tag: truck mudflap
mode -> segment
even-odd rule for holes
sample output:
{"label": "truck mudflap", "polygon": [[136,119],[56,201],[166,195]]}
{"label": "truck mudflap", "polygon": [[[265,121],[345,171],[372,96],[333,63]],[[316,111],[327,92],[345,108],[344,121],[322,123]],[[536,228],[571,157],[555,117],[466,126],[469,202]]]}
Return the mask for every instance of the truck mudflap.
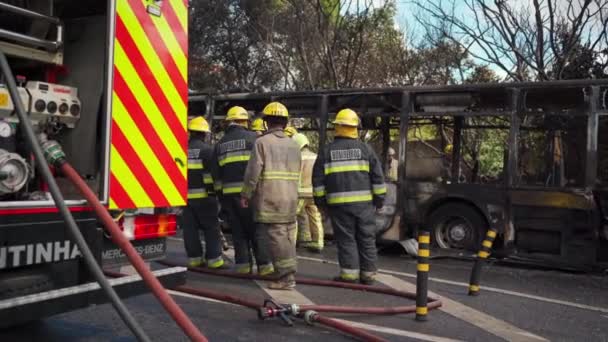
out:
{"label": "truck mudflap", "polygon": [[[4,328],[62,313],[86,307],[93,304],[103,304],[109,302],[97,282],[91,282],[83,284],[9,299],[0,301],[0,328]],[[115,289],[119,296],[123,298],[148,293],[147,288],[138,274],[118,278],[110,279],[110,283]],[[160,281],[166,289],[185,284],[187,269],[183,267],[173,267],[152,272]]]}

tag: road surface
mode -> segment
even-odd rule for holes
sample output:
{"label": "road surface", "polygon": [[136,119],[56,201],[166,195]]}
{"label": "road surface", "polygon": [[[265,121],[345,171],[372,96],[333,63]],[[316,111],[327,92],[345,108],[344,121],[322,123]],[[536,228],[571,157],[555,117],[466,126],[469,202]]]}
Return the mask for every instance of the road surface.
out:
{"label": "road surface", "polygon": [[[412,315],[389,316],[331,315],[373,332],[391,341],[572,341],[608,341],[608,276],[598,274],[594,275],[490,265],[484,269],[482,277],[482,291],[479,297],[467,297],[467,281],[472,263],[466,261],[446,260],[434,260],[431,265],[429,288],[443,299],[443,308],[430,312],[428,322],[415,322]],[[259,321],[254,311],[228,304],[178,294],[174,294],[177,301],[211,341],[352,341],[349,337],[332,330],[299,322],[293,327],[285,327],[277,320]],[[134,341],[133,337],[109,305],[102,305],[57,316],[35,323],[0,331],[0,341]],[[355,291],[298,285],[295,293],[271,292],[265,289],[265,282],[245,281],[188,273],[188,286],[204,287],[262,302],[271,295],[280,301],[296,301],[302,303],[358,305],[368,306],[413,304],[406,300]],[[151,295],[144,295],[126,300],[127,305],[154,341],[183,341],[187,340]],[[415,261],[408,256],[380,255],[379,260],[381,285],[413,291],[415,282]],[[299,253],[299,275],[327,279],[336,275],[336,249],[330,244],[322,254]],[[182,242],[178,236],[169,240],[169,259],[176,261],[185,261]]]}

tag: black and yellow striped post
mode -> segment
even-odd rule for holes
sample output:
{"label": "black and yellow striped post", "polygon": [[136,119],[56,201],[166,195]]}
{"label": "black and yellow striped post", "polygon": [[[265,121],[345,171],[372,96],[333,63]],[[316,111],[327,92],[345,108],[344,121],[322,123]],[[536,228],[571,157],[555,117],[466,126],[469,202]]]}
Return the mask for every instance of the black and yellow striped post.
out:
{"label": "black and yellow striped post", "polygon": [[427,304],[428,300],[428,280],[430,249],[430,231],[420,231],[418,237],[418,251],[417,274],[416,297],[416,315],[415,319],[418,321],[426,321],[428,310]]}
{"label": "black and yellow striped post", "polygon": [[480,287],[480,280],[481,270],[485,261],[490,255],[493,243],[497,235],[497,231],[492,228],[487,230],[486,236],[478,253],[471,273],[470,279],[469,290],[468,294],[471,296],[475,296],[479,295]]}

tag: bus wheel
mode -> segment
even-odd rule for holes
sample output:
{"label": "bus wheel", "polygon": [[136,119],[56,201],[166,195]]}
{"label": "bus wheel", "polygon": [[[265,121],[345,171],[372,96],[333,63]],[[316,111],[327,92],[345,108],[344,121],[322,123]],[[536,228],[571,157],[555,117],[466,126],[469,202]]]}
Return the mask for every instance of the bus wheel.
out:
{"label": "bus wheel", "polygon": [[463,249],[473,251],[477,250],[486,227],[485,220],[475,209],[468,205],[461,203],[453,203],[444,205],[433,211],[430,216],[429,225],[432,231],[432,240],[435,245],[444,249]]}

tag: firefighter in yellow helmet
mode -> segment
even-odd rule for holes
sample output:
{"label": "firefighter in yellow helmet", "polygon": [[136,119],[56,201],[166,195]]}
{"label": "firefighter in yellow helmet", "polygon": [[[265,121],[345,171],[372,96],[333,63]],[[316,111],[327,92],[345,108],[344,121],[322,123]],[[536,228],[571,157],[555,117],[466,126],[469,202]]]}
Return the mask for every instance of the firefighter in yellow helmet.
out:
{"label": "firefighter in yellow helmet", "polygon": [[252,132],[253,130],[259,136],[263,135],[264,131],[266,130],[264,122],[262,118],[260,116],[252,121],[251,127],[250,127]]}
{"label": "firefighter in yellow helmet", "polygon": [[268,275],[274,271],[267,250],[261,246],[256,233],[256,229],[253,219],[253,213],[250,208],[243,208],[240,204],[240,194],[243,188],[244,175],[247,164],[251,156],[251,151],[257,136],[254,132],[248,130],[249,114],[244,108],[236,106],[229,109],[225,119],[228,124],[225,130],[224,135],[215,146],[213,157],[213,175],[215,182],[215,188],[218,194],[223,212],[232,231],[235,254],[235,271],[241,273],[251,273],[253,269],[251,250],[253,252],[259,275]]}
{"label": "firefighter in yellow helmet", "polygon": [[303,133],[298,133],[293,136],[294,141],[298,144],[301,151],[302,157],[301,174],[299,194],[300,199],[298,205],[297,223],[298,233],[298,243],[312,252],[321,252],[324,246],[324,236],[322,216],[314,202],[312,184],[312,174],[313,168],[317,155],[310,150],[308,138]]}
{"label": "firefighter in yellow helmet", "polygon": [[383,206],[386,189],[381,163],[372,148],[358,139],[359,118],[352,109],[343,109],[337,113],[335,121],[335,139],[320,152],[315,163],[313,173],[313,194],[317,205],[329,213],[338,249],[338,258],[341,272],[335,280],[347,282],[360,282],[364,284],[373,284],[377,267],[376,232],[375,211]]}
{"label": "firefighter in yellow helmet", "polygon": [[[218,203],[213,187],[213,179],[210,171],[212,152],[212,146],[206,142],[206,137],[211,134],[210,127],[204,117],[200,116],[192,119],[188,124],[189,137],[188,148],[188,202],[180,218],[180,225],[184,232],[184,245],[189,259],[188,266],[197,267],[205,264],[210,268],[225,268],[229,267],[222,257],[222,246],[219,223],[217,218],[218,208]],[[203,231],[205,242],[205,251],[204,256],[200,238],[199,230]]]}
{"label": "firefighter in yellow helmet", "polygon": [[257,139],[245,174],[243,191],[241,193],[241,202],[243,207],[250,207],[250,201],[253,197],[254,219],[269,248],[275,270],[279,277],[278,281],[270,283],[269,288],[280,290],[289,290],[295,288],[295,275],[297,264],[295,244],[296,240],[296,217],[301,160],[301,155],[299,147],[294,140],[286,136],[284,130],[288,121],[288,110],[282,103],[272,102],[265,107],[263,111],[264,117],[267,127],[266,133]]}

